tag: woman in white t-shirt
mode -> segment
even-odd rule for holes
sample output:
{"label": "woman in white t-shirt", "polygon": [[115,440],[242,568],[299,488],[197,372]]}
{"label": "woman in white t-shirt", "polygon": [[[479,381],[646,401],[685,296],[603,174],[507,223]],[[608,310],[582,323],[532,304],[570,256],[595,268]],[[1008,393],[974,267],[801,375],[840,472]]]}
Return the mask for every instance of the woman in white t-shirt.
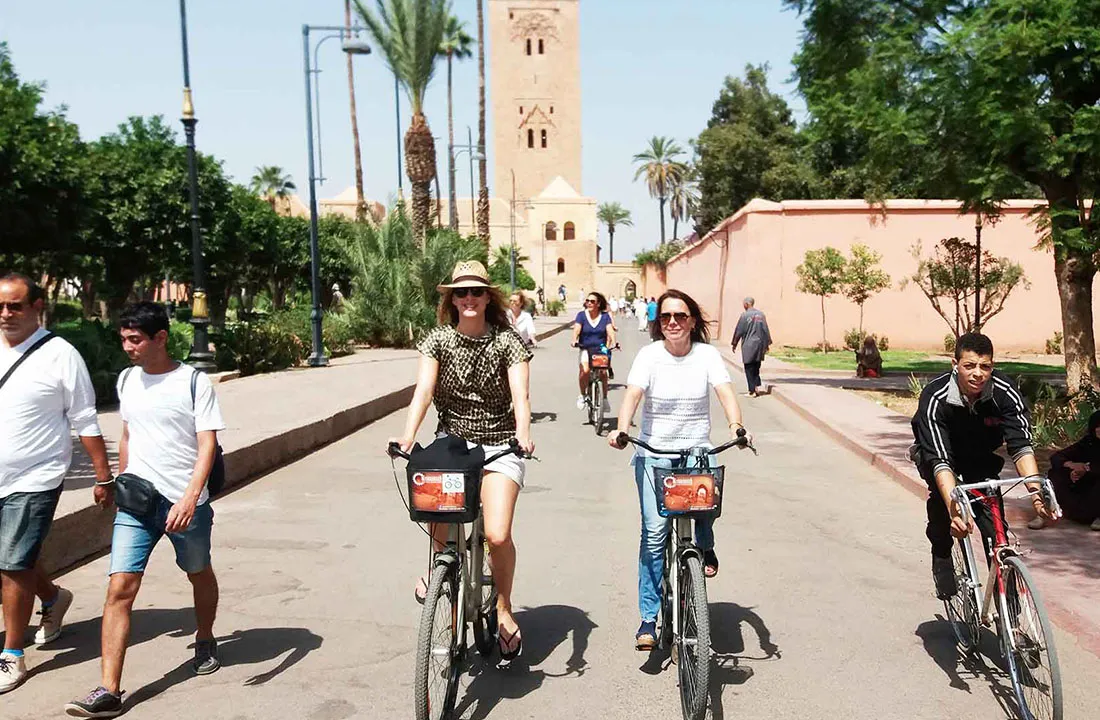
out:
{"label": "woman in white t-shirt", "polygon": [[[710,443],[710,388],[714,390],[723,408],[732,438],[743,427],[741,412],[727,368],[718,350],[710,344],[707,324],[697,303],[685,293],[670,288],[658,300],[658,320],[652,327],[653,343],[639,351],[631,368],[618,418],[618,429],[609,435],[609,444],[616,449],[623,449],[617,442],[618,434],[629,432],[638,404],[644,405],[640,439],[660,449],[686,449]],[[636,635],[637,650],[650,650],[656,645],[656,620],[660,605],[660,590],[669,521],[658,514],[653,468],[671,466],[672,458],[650,455],[639,447],[633,460],[643,522],[639,553],[639,604],[641,624]],[[696,543],[704,552],[704,571],[708,578],[718,573],[718,559],[715,553],[712,521],[695,520]]]}
{"label": "woman in white t-shirt", "polygon": [[509,297],[509,305],[508,318],[512,326],[523,342],[529,349],[537,347],[537,338],[533,318],[530,313],[525,310],[526,299],[522,291],[516,291]]}

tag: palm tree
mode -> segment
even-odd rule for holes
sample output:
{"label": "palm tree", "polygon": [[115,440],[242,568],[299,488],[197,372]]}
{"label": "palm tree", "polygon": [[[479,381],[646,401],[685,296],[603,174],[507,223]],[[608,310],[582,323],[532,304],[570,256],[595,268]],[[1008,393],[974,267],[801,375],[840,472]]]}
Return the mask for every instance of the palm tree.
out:
{"label": "palm tree", "polygon": [[616,227],[621,226],[633,226],[630,210],[625,209],[619,202],[607,202],[599,205],[597,215],[598,221],[603,222],[607,227],[609,238],[609,262],[614,262],[613,258],[614,238]]}
{"label": "palm tree", "polygon": [[687,167],[677,159],[685,152],[672,138],[654,136],[646,150],[634,156],[634,163],[640,163],[635,176],[635,181],[644,175],[651,197],[658,198],[660,209],[661,245],[665,243],[666,238],[665,225],[665,205],[676,179],[685,173]]}
{"label": "palm tree", "polygon": [[261,166],[256,168],[256,172],[252,177],[250,185],[252,191],[264,199],[275,209],[277,200],[285,199],[296,187],[289,174],[285,174],[283,168],[276,166]]}
{"label": "palm tree", "polygon": [[452,230],[457,231],[459,226],[458,220],[455,163],[453,111],[453,62],[455,58],[462,60],[472,56],[471,46],[474,40],[466,32],[464,23],[452,15],[447,19],[443,42],[439,49],[440,55],[447,57],[448,128],[449,139],[448,150],[448,166],[450,195],[449,210],[449,222]]}
{"label": "palm tree", "polygon": [[669,207],[670,215],[673,221],[673,238],[678,240],[678,225],[680,221],[694,216],[699,200],[699,193],[694,168],[688,166],[685,171],[673,180],[669,197]]}
{"label": "palm tree", "polygon": [[[357,121],[356,101],[354,88],[353,53],[345,53],[347,64],[351,125],[353,139],[357,203],[356,208],[356,219],[361,222],[366,219],[367,209],[364,197],[363,175],[360,140]],[[351,0],[345,0],[345,25],[348,29],[348,37],[351,38]]]}
{"label": "palm tree", "polygon": [[450,15],[449,0],[376,0],[376,12],[368,11],[360,0],[355,0],[356,7],[367,29],[388,65],[405,89],[410,102],[411,120],[404,137],[406,174],[412,187],[412,223],[415,237],[423,243],[430,222],[432,181],[436,176],[436,157],[434,141],[424,110],[425,94],[434,74],[447,20]]}
{"label": "palm tree", "polygon": [[478,64],[479,86],[479,131],[478,150],[480,154],[479,165],[479,191],[477,207],[477,233],[488,251],[490,241],[489,218],[489,199],[487,179],[486,140],[486,96],[485,73],[485,47],[484,0],[476,0],[478,31]]}

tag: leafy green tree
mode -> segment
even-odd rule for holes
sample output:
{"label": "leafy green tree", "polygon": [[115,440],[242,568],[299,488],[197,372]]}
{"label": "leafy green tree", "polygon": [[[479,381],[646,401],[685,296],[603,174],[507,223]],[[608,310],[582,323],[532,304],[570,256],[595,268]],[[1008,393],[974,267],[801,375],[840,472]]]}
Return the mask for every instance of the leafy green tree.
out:
{"label": "leafy green tree", "polygon": [[966,210],[980,208],[994,212],[1000,202],[1038,188],[1047,203],[1042,215],[1046,246],[1053,251],[1064,337],[1068,388],[1071,393],[1097,381],[1091,288],[1097,269],[1095,257],[1100,247],[1100,224],[1089,208],[1100,184],[1100,87],[1096,69],[1100,64],[1100,7],[1095,0],[977,0],[973,2],[901,3],[890,0],[784,0],[803,15],[806,30],[796,66],[800,89],[824,136],[854,137],[854,168],[868,179],[868,197],[882,196],[900,187],[918,196],[943,196],[961,199]]}
{"label": "leafy green tree", "polygon": [[[509,247],[503,246],[496,248],[491,263],[488,269],[490,281],[494,284],[504,287],[509,290],[513,289],[510,284],[511,280],[511,255]],[[515,279],[517,288],[524,290],[533,290],[538,286],[522,263],[530,261],[530,257],[523,254],[517,249],[516,254],[516,270]]]}
{"label": "leafy green tree", "polygon": [[917,271],[903,281],[903,286],[911,283],[917,286],[944,321],[956,338],[967,332],[978,332],[993,317],[1001,312],[1009,295],[1018,287],[1030,288],[1030,284],[1025,275],[1022,266],[1005,257],[994,257],[987,251],[982,252],[981,286],[981,323],[975,323],[971,312],[974,306],[976,251],[975,244],[957,237],[943,239],[935,247],[931,256],[925,257],[920,242],[913,245],[912,254],[917,263]]}
{"label": "leafy green tree", "polygon": [[667,264],[683,250],[683,245],[677,241],[673,240],[658,247],[652,250],[640,252],[635,255],[633,262],[635,266],[642,268],[651,264],[655,266],[662,275],[667,271]]}
{"label": "leafy green tree", "polygon": [[86,151],[75,125],[66,120],[63,109],[53,112],[42,110],[42,86],[20,81],[6,43],[0,43],[0,265],[32,274],[48,274],[52,279],[74,274],[81,257],[87,255],[81,236],[90,209],[86,189]]}
{"label": "leafy green tree", "polygon": [[406,91],[411,107],[410,125],[404,138],[406,173],[412,186],[412,226],[416,237],[423,241],[429,228],[431,185],[436,176],[436,155],[434,141],[424,110],[425,94],[434,74],[448,19],[451,15],[449,0],[376,0],[376,12],[369,11],[360,0],[354,1],[368,31],[389,67]]}
{"label": "leafy green tree", "polygon": [[600,204],[597,210],[597,219],[607,227],[609,238],[609,262],[614,262],[614,235],[617,228],[621,226],[633,226],[631,213],[618,202],[606,202]]}
{"label": "leafy green tree", "polygon": [[252,191],[268,202],[274,211],[279,200],[286,200],[296,187],[290,175],[284,172],[283,168],[276,166],[259,166],[252,178],[250,186]]}
{"label": "leafy green tree", "polygon": [[864,304],[873,295],[889,287],[891,282],[890,276],[878,266],[883,256],[862,243],[851,246],[851,257],[847,260],[843,284],[843,292],[850,300],[858,305],[860,311],[859,332],[861,338],[863,334]]}
{"label": "leafy green tree", "polygon": [[439,49],[440,55],[447,58],[448,135],[449,216],[449,227],[454,231],[458,231],[458,218],[455,161],[453,107],[453,61],[471,58],[474,39],[467,33],[465,24],[452,14],[446,21],[443,42]]}
{"label": "leafy green tree", "polygon": [[803,263],[795,268],[799,279],[796,284],[796,290],[803,293],[819,296],[821,304],[823,340],[822,351],[827,353],[829,348],[827,339],[825,301],[827,297],[843,290],[845,281],[846,260],[838,250],[832,247],[810,250],[805,253]]}
{"label": "leafy green tree", "polygon": [[678,226],[680,222],[694,216],[698,211],[700,199],[697,178],[697,169],[693,166],[687,166],[685,172],[674,180],[670,189],[669,202],[669,208],[670,216],[673,221],[673,239],[679,239]]}
{"label": "leafy green tree", "polygon": [[712,117],[696,142],[697,164],[701,197],[696,227],[702,235],[756,197],[777,201],[785,199],[813,197],[817,178],[804,155],[804,147],[788,104],[782,97],[771,92],[767,85],[767,66],[747,65],[744,78],[727,77],[712,110]]}
{"label": "leafy green tree", "polygon": [[665,219],[665,207],[673,185],[687,172],[687,166],[679,159],[684,153],[683,149],[671,138],[654,136],[649,142],[649,146],[642,152],[635,155],[633,159],[637,167],[635,180],[644,177],[650,195],[659,201],[660,216],[661,244],[666,242]]}

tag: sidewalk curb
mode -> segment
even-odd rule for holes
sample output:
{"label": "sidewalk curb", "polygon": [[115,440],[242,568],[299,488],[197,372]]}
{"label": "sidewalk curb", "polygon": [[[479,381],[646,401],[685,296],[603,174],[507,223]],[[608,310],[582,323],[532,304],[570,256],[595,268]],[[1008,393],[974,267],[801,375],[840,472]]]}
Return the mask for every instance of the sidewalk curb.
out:
{"label": "sidewalk curb", "polygon": [[[416,384],[410,384],[395,391],[338,412],[330,416],[289,430],[226,453],[226,484],[223,495],[275,469],[307,455],[409,405]],[[43,568],[51,575],[59,574],[98,557],[110,548],[114,515],[112,511],[89,505],[69,514],[56,517],[41,553],[40,560]],[[567,329],[572,322],[566,322],[537,334],[537,339],[541,341]],[[235,379],[236,373],[224,373],[218,381]]]}
{"label": "sidewalk curb", "polygon": [[[822,418],[811,412],[786,395],[779,386],[769,385],[770,390],[768,394],[773,395],[798,415],[823,432],[839,444],[861,458],[922,501],[928,498],[928,488],[923,482],[916,480],[903,470],[893,461],[867,449]],[[1086,618],[1059,602],[1057,598],[1045,593],[1043,598],[1055,623],[1075,638],[1081,646],[1100,659],[1100,625]],[[1006,519],[1011,522],[1026,524],[1031,515],[1024,515],[1022,510],[1013,503],[1005,502]],[[729,364],[743,374],[743,370],[739,363],[733,362],[727,352],[722,351],[723,356]]]}

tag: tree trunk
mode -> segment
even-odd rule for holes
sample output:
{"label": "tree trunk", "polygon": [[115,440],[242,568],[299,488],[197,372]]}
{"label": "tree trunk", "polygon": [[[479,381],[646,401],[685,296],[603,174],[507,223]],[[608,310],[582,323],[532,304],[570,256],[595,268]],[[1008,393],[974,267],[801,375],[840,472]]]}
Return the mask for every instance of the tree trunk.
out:
{"label": "tree trunk", "polygon": [[677,215],[673,214],[672,218],[673,222],[673,240],[678,239],[678,223],[679,219]]}
{"label": "tree trunk", "polygon": [[828,352],[828,348],[826,326],[825,301],[825,295],[820,296],[822,319],[822,323],[823,337],[822,350],[826,355]]}
{"label": "tree trunk", "polygon": [[412,225],[415,237],[422,246],[425,241],[431,215],[431,184],[436,175],[435,171],[436,165],[434,142],[426,117],[421,112],[413,115],[410,126],[404,137],[406,172],[412,186]]}
{"label": "tree trunk", "polygon": [[95,315],[96,295],[94,281],[87,277],[82,277],[81,282],[80,299],[82,304],[83,318],[89,320]]}
{"label": "tree trunk", "polygon": [[[367,209],[364,196],[364,187],[360,140],[357,121],[356,101],[354,88],[353,55],[349,53],[345,53],[347,65],[351,127],[353,138],[357,203],[356,208],[356,219],[360,222],[366,221]],[[345,0],[345,25],[349,30],[348,35],[350,39],[350,29],[352,25],[350,0]]]}
{"label": "tree trunk", "polygon": [[863,335],[864,309],[864,304],[860,302],[859,307],[860,312],[859,327],[859,336],[861,342],[864,336]]}
{"label": "tree trunk", "polygon": [[486,100],[485,77],[485,44],[484,21],[484,0],[477,0],[478,46],[479,106],[479,136],[478,147],[481,157],[479,161],[479,189],[477,209],[477,233],[488,251],[490,242],[490,234],[489,199],[487,177],[486,138]]}
{"label": "tree trunk", "polygon": [[614,226],[608,226],[609,240],[609,263],[614,263],[614,256],[613,252],[614,246]]}
{"label": "tree trunk", "polygon": [[666,199],[665,197],[659,197],[660,219],[660,244],[664,245],[666,241],[665,216],[664,215]]}
{"label": "tree trunk", "polygon": [[449,140],[448,149],[449,205],[449,224],[452,230],[457,232],[459,228],[457,205],[456,177],[455,162],[454,139],[453,102],[453,55],[449,53],[447,57],[447,67],[448,119],[448,136]]}
{"label": "tree trunk", "polygon": [[1093,327],[1093,299],[1092,286],[1097,267],[1087,252],[1055,248],[1055,271],[1062,317],[1067,389],[1070,394],[1076,393],[1087,385],[1097,386],[1096,348]]}

